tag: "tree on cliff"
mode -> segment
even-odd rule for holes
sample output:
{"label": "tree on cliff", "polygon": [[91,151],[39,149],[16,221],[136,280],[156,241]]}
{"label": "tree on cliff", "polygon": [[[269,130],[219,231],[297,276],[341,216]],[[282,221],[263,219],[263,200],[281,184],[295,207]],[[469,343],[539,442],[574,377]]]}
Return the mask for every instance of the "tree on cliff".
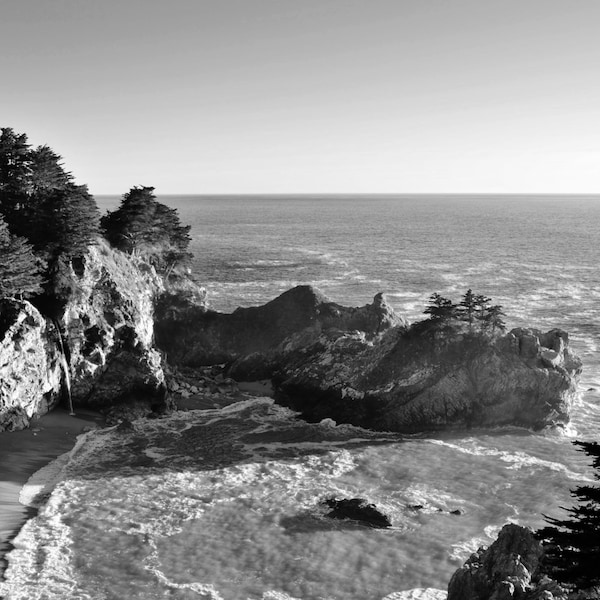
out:
{"label": "tree on cliff", "polygon": [[491,329],[492,333],[495,333],[496,330],[504,331],[506,327],[503,318],[505,315],[502,309],[502,305],[493,305],[486,309],[484,316],[484,326]]}
{"label": "tree on cliff", "polygon": [[33,248],[23,237],[11,235],[4,220],[0,217],[0,297],[16,296],[27,297],[40,293],[42,289],[44,262],[33,253]]}
{"label": "tree on cliff", "polygon": [[430,295],[429,304],[424,311],[425,314],[429,314],[431,319],[435,321],[444,321],[456,317],[458,313],[458,308],[451,300],[444,297],[437,292]]}
{"label": "tree on cliff", "polygon": [[474,319],[474,315],[477,308],[475,300],[475,296],[470,288],[468,289],[464,295],[459,305],[459,309],[461,313],[469,324],[469,329],[472,329]]}
{"label": "tree on cliff", "polygon": [[68,258],[82,254],[84,247],[95,240],[99,227],[99,214],[94,200],[85,187],[74,185],[72,175],[63,169],[62,158],[46,145],[31,149],[25,134],[17,134],[10,128],[3,128],[0,137],[0,212],[4,217],[12,234],[26,237],[37,251],[52,259],[60,254]]}
{"label": "tree on cliff", "polygon": [[12,128],[1,128],[0,139],[0,212],[11,227],[18,217],[19,211],[26,205],[30,188],[31,166],[30,148],[25,134],[16,134]]}
{"label": "tree on cliff", "polygon": [[[577,499],[580,504],[567,510],[571,518],[557,519],[543,515],[550,525],[538,531],[537,535],[545,545],[544,563],[551,575],[561,583],[583,590],[600,584],[600,486],[584,485],[571,491],[571,495]],[[574,441],[592,460],[593,467],[596,469],[595,478],[600,480],[600,443]]]}
{"label": "tree on cliff", "polygon": [[140,256],[168,275],[175,265],[185,263],[191,256],[187,250],[190,242],[189,232],[190,226],[181,225],[177,211],[157,201],[152,187],[134,187],[124,195],[118,209],[103,216],[101,222],[105,237],[115,247],[125,252]]}
{"label": "tree on cliff", "polygon": [[68,259],[81,256],[86,252],[87,246],[93,243],[99,231],[99,211],[94,199],[89,192],[86,186],[79,186],[71,183],[63,188],[55,189],[46,189],[31,220],[31,229],[30,238],[36,249],[45,254],[50,260],[54,260],[61,256]]}

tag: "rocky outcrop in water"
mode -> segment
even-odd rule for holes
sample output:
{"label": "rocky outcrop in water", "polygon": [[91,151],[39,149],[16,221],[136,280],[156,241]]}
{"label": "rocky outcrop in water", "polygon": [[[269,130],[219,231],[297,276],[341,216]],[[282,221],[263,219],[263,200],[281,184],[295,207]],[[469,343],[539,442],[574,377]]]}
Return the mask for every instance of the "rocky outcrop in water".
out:
{"label": "rocky outcrop in water", "polygon": [[341,499],[333,498],[328,498],[323,503],[332,510],[325,516],[335,519],[347,519],[360,522],[375,528],[386,528],[392,525],[390,519],[375,506],[360,498]]}
{"label": "rocky outcrop in water", "polygon": [[545,333],[532,329],[515,329],[505,335],[479,330],[462,321],[423,321],[410,327],[390,308],[382,294],[376,295],[372,304],[358,308],[346,308],[329,301],[318,291],[308,286],[299,286],[263,306],[237,310],[228,315],[199,308],[162,319],[157,325],[157,341],[173,362],[190,365],[228,363],[228,375],[239,381],[273,380],[278,401],[302,412],[306,419],[318,421],[325,418],[376,429],[409,432],[436,429],[507,425],[541,428],[567,422],[582,362],[570,351],[567,334],[559,329]]}
{"label": "rocky outcrop in water", "polygon": [[167,353],[171,363],[192,366],[200,366],[231,362],[256,353],[262,357],[267,352],[275,348],[291,335],[305,330],[318,331],[332,329],[346,331],[360,330],[371,337],[393,326],[406,326],[405,320],[394,313],[381,293],[376,295],[372,304],[356,308],[349,308],[330,301],[321,292],[310,286],[299,286],[285,292],[263,306],[239,308],[229,315],[197,307],[173,313],[172,308],[157,313],[156,337],[157,345]]}
{"label": "rocky outcrop in water", "polygon": [[[438,327],[426,321],[407,329],[396,327],[371,340],[361,332],[322,331],[317,333],[305,331],[289,338],[266,359],[272,370],[278,401],[300,411],[310,420],[332,419],[376,429],[409,432],[436,429],[507,425],[518,425],[537,429],[567,422],[581,368],[581,362],[569,349],[567,333],[559,330],[542,333],[536,330],[518,329],[499,337],[469,331],[464,325]],[[254,360],[250,356],[248,369],[241,360],[234,367],[234,375],[252,371]]]}
{"label": "rocky outcrop in water", "polygon": [[488,548],[481,548],[469,558],[463,566],[454,573],[448,585],[448,600],[565,600],[567,596],[557,583],[546,576],[540,570],[540,562],[543,556],[543,548],[530,529],[513,524],[509,524],[504,526],[495,542]]}
{"label": "rocky outcrop in water", "polygon": [[22,429],[28,425],[31,419],[41,416],[55,406],[58,401],[63,377],[60,353],[57,346],[57,334],[53,326],[46,321],[37,309],[28,302],[14,299],[1,299],[0,304],[0,431]]}

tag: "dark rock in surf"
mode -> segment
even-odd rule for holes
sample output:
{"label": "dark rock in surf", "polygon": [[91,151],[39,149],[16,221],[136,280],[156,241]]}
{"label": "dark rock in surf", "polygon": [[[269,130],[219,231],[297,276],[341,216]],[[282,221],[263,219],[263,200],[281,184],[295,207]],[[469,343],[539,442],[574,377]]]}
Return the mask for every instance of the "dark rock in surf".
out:
{"label": "dark rock in surf", "polygon": [[239,359],[246,360],[245,367],[240,367],[236,376],[239,381],[250,377],[254,380],[269,377],[268,353],[293,334],[306,330],[317,331],[332,329],[344,331],[359,330],[372,337],[393,326],[406,326],[405,320],[394,313],[382,294],[377,294],[372,304],[356,308],[345,307],[330,301],[320,292],[313,287],[304,285],[290,289],[266,304],[261,306],[237,309],[231,314],[217,312],[198,307],[185,311],[158,313],[155,331],[157,345],[167,353],[172,364],[199,366],[223,363],[231,363]]}
{"label": "dark rock in surf", "polygon": [[374,504],[370,504],[365,500],[360,498],[342,499],[330,498],[323,501],[326,506],[332,509],[326,516],[330,518],[339,519],[348,519],[361,522],[375,528],[386,528],[392,525],[390,519],[376,508]]}

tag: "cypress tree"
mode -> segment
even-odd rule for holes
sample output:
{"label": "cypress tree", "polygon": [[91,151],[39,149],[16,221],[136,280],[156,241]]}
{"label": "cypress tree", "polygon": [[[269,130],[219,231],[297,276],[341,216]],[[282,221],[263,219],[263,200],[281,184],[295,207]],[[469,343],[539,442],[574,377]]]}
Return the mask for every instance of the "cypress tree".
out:
{"label": "cypress tree", "polygon": [[17,296],[28,298],[41,292],[43,280],[42,273],[45,267],[44,262],[33,253],[33,248],[24,238],[10,234],[6,223],[0,216],[0,297]]}
{"label": "cypress tree", "polygon": [[[571,495],[578,500],[578,505],[566,510],[571,518],[559,519],[543,516],[550,525],[539,530],[536,535],[545,543],[545,554],[544,563],[550,574],[561,583],[578,590],[584,590],[600,585],[600,486],[584,485],[571,491]],[[593,475],[600,480],[600,445],[596,442],[588,442],[574,441],[575,445],[592,458],[592,463],[597,472]]]}
{"label": "cypress tree", "polygon": [[115,247],[125,252],[140,256],[168,275],[175,265],[186,262],[191,256],[187,250],[190,240],[189,234],[190,226],[181,225],[177,211],[157,201],[152,187],[134,187],[124,195],[118,209],[103,216],[101,222],[105,237]]}
{"label": "cypress tree", "polygon": [[19,221],[20,214],[27,202],[30,189],[31,164],[30,147],[25,134],[16,134],[12,128],[5,127],[1,129],[0,138],[0,212],[4,217],[12,232]]}

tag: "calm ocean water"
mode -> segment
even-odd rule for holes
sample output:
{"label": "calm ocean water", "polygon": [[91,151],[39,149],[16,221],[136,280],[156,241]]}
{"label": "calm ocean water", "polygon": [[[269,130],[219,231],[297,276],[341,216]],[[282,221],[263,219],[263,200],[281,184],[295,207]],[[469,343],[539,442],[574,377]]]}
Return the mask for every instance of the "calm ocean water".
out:
{"label": "calm ocean water", "polygon": [[[543,522],[541,514],[560,515],[559,505],[571,506],[569,489],[593,478],[586,460],[570,443],[572,439],[597,439],[600,426],[600,270],[600,197],[438,197],[188,197],[158,198],[179,210],[182,221],[192,224],[193,276],[208,288],[211,307],[226,311],[267,301],[295,284],[312,283],[340,304],[362,305],[382,290],[396,310],[411,320],[420,319],[429,295],[437,291],[458,301],[468,287],[504,306],[508,326],[561,327],[570,333],[572,345],[585,363],[579,394],[569,431],[536,433],[514,428],[406,437],[372,432],[330,422],[306,424],[268,399],[252,399],[221,409],[183,413],[164,420],[137,424],[134,432],[105,431],[88,433],[71,454],[54,467],[54,489],[37,518],[29,521],[18,536],[2,590],[9,599],[114,599],[118,598],[364,600],[441,599],[452,572],[480,545],[490,543],[501,526],[509,521],[538,528]],[[368,498],[391,516],[394,527],[381,531],[325,519],[319,502],[331,495]],[[35,502],[33,485],[23,491],[23,502]],[[116,206],[118,198],[98,198],[103,208]]]}

